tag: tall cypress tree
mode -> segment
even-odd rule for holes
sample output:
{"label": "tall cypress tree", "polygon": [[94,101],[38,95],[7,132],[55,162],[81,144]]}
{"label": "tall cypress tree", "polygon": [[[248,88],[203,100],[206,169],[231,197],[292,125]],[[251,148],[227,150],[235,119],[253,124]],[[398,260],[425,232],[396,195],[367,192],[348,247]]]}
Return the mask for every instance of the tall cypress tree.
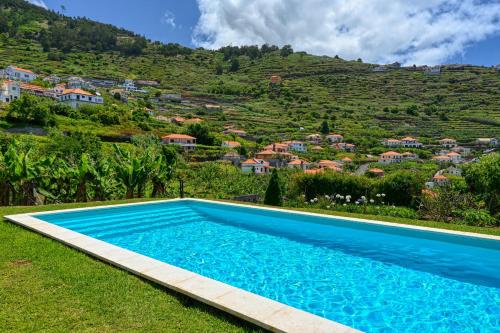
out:
{"label": "tall cypress tree", "polygon": [[282,191],[280,185],[278,172],[274,168],[269,182],[269,184],[265,194],[264,202],[266,205],[281,206],[283,205]]}

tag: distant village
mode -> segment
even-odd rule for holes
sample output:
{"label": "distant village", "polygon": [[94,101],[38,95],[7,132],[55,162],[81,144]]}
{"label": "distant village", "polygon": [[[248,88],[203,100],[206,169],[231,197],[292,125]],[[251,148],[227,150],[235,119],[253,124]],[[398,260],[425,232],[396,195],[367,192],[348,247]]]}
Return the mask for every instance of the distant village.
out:
{"label": "distant village", "polygon": [[[351,157],[344,157],[338,160],[321,160],[312,162],[303,157],[309,152],[320,152],[327,148],[346,153],[354,153],[358,150],[354,143],[345,142],[342,134],[338,133],[322,134],[314,133],[303,136],[303,140],[275,142],[252,154],[251,159],[238,153],[241,143],[237,141],[222,141],[222,147],[228,151],[221,159],[240,167],[244,173],[264,174],[269,173],[272,168],[283,168],[298,169],[308,174],[318,174],[326,171],[343,172],[354,163]],[[30,94],[41,97],[47,97],[76,108],[86,105],[104,105],[104,100],[97,88],[118,88],[125,92],[148,93],[143,87],[157,87],[159,82],[153,81],[128,79],[120,83],[113,80],[89,79],[73,76],[64,79],[54,75],[41,78],[51,84],[52,89],[32,83],[36,80],[40,81],[39,75],[30,70],[11,65],[0,71],[0,102],[9,103],[20,98],[21,94]],[[498,138],[477,138],[474,144],[462,145],[452,138],[443,138],[431,145],[425,145],[414,137],[388,138],[379,143],[387,150],[378,156],[366,155],[369,160],[382,166],[410,161],[422,161],[423,157],[419,156],[418,149],[431,149],[435,154],[428,160],[443,166],[426,185],[430,188],[447,184],[449,180],[446,175],[461,175],[460,165],[476,161],[472,156],[473,150],[480,150],[485,153],[493,152],[498,145]],[[162,143],[179,146],[186,152],[196,150],[197,138],[184,134],[173,133],[162,136]],[[158,114],[156,120],[178,124],[194,124],[204,122],[202,118],[185,118],[178,116],[169,118]],[[228,126],[222,134],[235,138],[249,139],[246,131]],[[366,174],[376,177],[383,177],[385,172],[381,168],[371,167],[357,170],[357,174]],[[441,66],[425,67],[407,67],[408,70],[421,71],[431,75],[440,75]],[[399,63],[374,67],[371,71],[380,72],[400,68]],[[181,100],[182,96],[175,94],[161,94],[158,98],[173,100]],[[280,84],[281,76],[273,75],[270,79],[270,84]],[[218,105],[206,104],[205,109],[220,109]]]}

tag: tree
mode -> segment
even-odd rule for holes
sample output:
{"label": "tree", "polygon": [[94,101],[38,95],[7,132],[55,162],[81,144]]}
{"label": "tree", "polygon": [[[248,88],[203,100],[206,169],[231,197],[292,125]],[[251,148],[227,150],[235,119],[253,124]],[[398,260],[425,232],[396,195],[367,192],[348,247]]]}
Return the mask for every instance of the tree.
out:
{"label": "tree", "polygon": [[283,57],[287,57],[295,52],[293,50],[291,46],[292,45],[284,45],[281,50],[280,53],[281,56]]}
{"label": "tree", "polygon": [[471,191],[472,191],[478,195],[485,201],[486,205],[492,214],[493,215],[500,213],[500,153],[493,153],[481,158],[479,162],[470,164],[465,168],[464,173],[465,179]]}
{"label": "tree", "polygon": [[264,202],[266,205],[281,206],[283,205],[283,200],[281,187],[279,179],[279,175],[276,169],[273,169],[273,170],[265,195]]}
{"label": "tree", "polygon": [[323,120],[320,130],[322,134],[326,134],[325,135],[330,133],[330,129],[327,121],[325,120],[324,122]]}
{"label": "tree", "polygon": [[240,68],[240,63],[238,59],[239,58],[233,58],[231,61],[230,70],[229,68],[230,72],[235,72],[239,70]]}
{"label": "tree", "polygon": [[202,124],[195,123],[190,125],[187,130],[188,134],[196,138],[198,143],[204,145],[212,145],[214,141],[214,137],[210,134],[208,127],[206,125]]}
{"label": "tree", "polygon": [[223,67],[221,63],[217,63],[216,68],[216,72],[215,70],[216,75],[222,75],[223,73]]}

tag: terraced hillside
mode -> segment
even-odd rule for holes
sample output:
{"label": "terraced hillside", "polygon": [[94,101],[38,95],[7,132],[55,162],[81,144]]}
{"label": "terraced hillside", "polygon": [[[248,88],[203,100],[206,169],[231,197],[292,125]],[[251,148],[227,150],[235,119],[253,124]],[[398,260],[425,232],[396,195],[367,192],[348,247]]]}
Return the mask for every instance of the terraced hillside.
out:
{"label": "terraced hillside", "polygon": [[[215,129],[221,130],[224,125],[231,124],[267,141],[280,137],[299,138],[318,130],[322,121],[327,120],[331,129],[342,133],[356,143],[370,146],[384,137],[406,135],[419,136],[425,142],[444,136],[451,136],[468,143],[478,137],[500,136],[500,72],[492,68],[469,66],[456,67],[444,66],[440,75],[430,75],[408,68],[391,69],[385,72],[373,72],[374,65],[328,57],[297,53],[284,57],[277,51],[252,59],[247,56],[238,56],[239,69],[230,71],[231,59],[225,59],[222,51],[195,50],[186,53],[164,54],[161,44],[148,42],[139,54],[129,54],[116,49],[100,50],[58,49],[44,46],[40,36],[56,17],[44,17],[44,9],[28,7],[35,13],[14,34],[7,32],[0,34],[0,68],[12,64],[31,69],[43,75],[56,74],[65,77],[73,75],[120,80],[128,78],[160,81],[160,89],[151,92],[150,98],[156,92],[183,93],[186,99],[182,106],[173,103],[153,106],[159,115],[200,115],[205,117]],[[204,100],[222,105],[223,115],[205,113],[202,107]],[[270,75],[281,75],[283,82],[273,88],[269,84]],[[18,0],[10,0],[0,2],[7,9]],[[223,74],[216,75],[216,68],[222,64]],[[124,127],[117,131],[132,132]],[[32,13],[25,7],[22,13]]]}

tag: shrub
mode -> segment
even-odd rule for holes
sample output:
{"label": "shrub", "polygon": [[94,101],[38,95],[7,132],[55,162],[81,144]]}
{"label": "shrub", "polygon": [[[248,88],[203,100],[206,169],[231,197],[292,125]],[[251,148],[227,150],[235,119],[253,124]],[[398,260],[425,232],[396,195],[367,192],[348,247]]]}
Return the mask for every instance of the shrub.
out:
{"label": "shrub", "polygon": [[483,209],[466,209],[457,212],[457,214],[465,224],[473,226],[489,227],[498,226],[500,222],[493,217],[492,217],[487,210]]}
{"label": "shrub", "polygon": [[301,194],[304,194],[307,200],[310,200],[319,196],[326,195],[337,194],[350,195],[354,198],[358,198],[372,192],[374,182],[370,178],[350,175],[349,174],[337,173],[326,171],[326,172],[313,175],[301,174],[295,179],[295,183],[296,191]]}
{"label": "shrub", "polygon": [[416,202],[417,198],[419,198],[423,189],[424,179],[417,173],[406,170],[401,170],[392,173],[381,179],[377,187],[377,192],[387,194],[387,202],[399,206],[414,206]]}
{"label": "shrub", "polygon": [[265,194],[264,203],[268,205],[278,206],[282,206],[283,204],[283,200],[281,187],[278,173],[276,169],[273,169],[273,171]]}

